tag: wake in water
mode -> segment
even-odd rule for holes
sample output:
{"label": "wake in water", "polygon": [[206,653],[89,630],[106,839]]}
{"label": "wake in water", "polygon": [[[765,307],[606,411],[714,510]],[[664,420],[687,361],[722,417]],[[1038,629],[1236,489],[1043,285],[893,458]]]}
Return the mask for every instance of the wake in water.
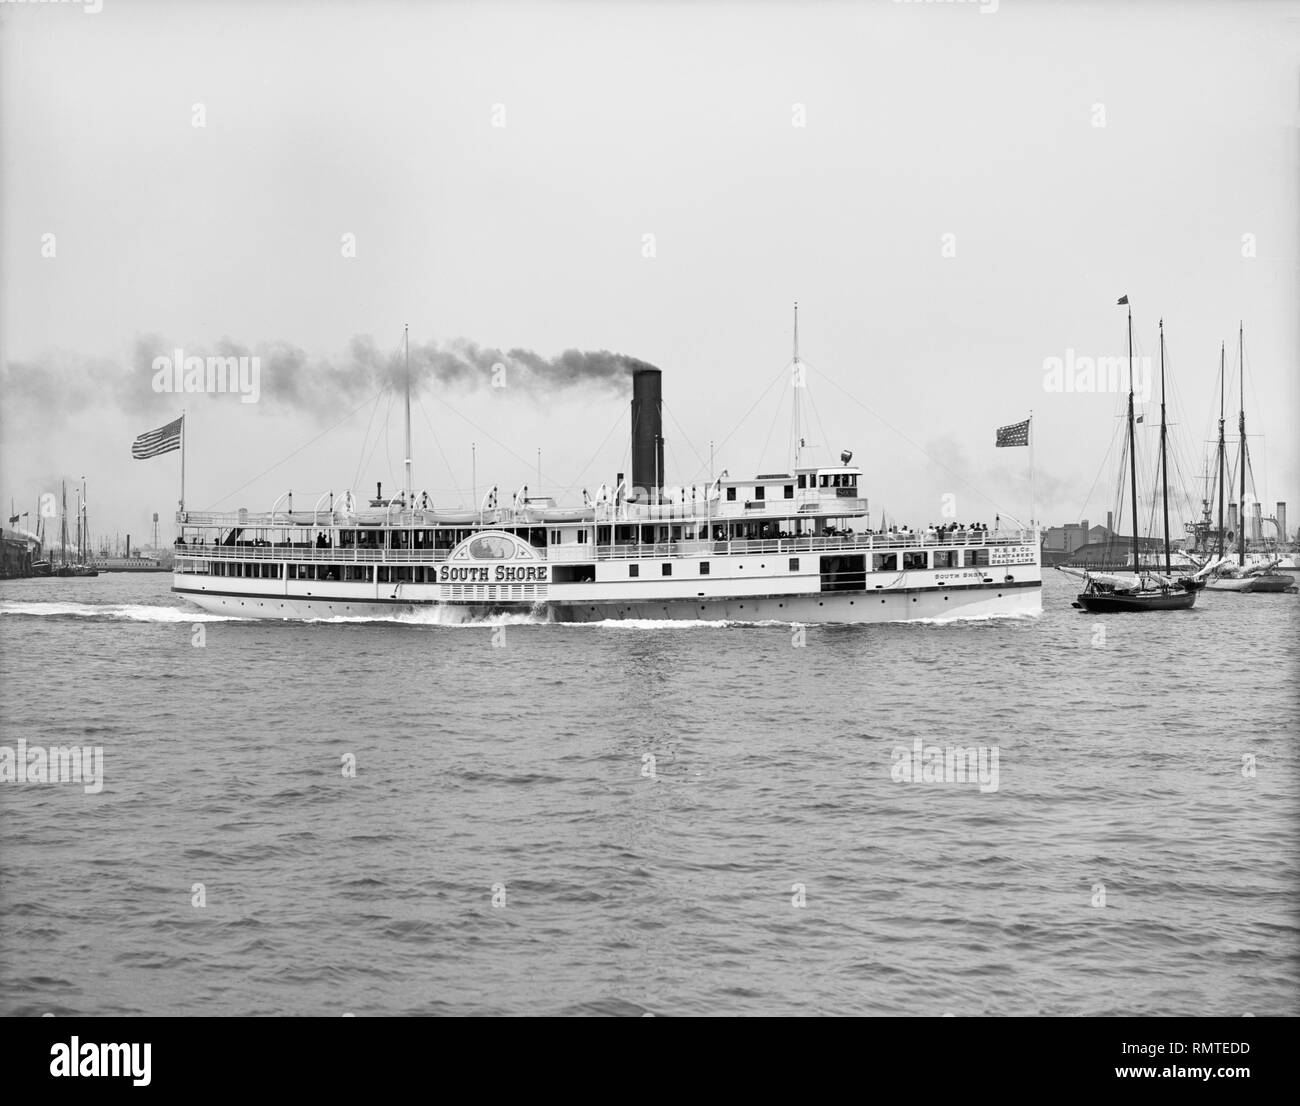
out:
{"label": "wake in water", "polygon": [[0,615],[55,618],[164,623],[179,623],[244,621],[238,618],[166,606],[131,604],[118,605],[50,602],[6,602],[0,602]]}
{"label": "wake in water", "polygon": [[[461,608],[435,606],[401,609],[372,615],[270,620],[242,618],[168,606],[140,604],[97,604],[54,602],[24,602],[0,601],[0,615],[152,623],[180,623],[256,621],[298,622],[312,624],[366,624],[383,623],[421,627],[480,629],[501,626],[551,625],[636,631],[790,627],[814,624],[787,620],[607,619],[590,622],[558,622],[549,612],[505,613],[468,618]],[[1017,613],[922,619],[907,619],[869,624],[931,626],[967,622],[1033,621],[1039,614]],[[866,624],[827,624],[859,629],[869,628]]]}

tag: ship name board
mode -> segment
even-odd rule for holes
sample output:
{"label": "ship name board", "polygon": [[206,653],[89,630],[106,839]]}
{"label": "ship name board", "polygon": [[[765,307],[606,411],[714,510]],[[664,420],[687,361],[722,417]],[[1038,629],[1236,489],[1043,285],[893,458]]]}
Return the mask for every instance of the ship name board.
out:
{"label": "ship name board", "polygon": [[548,583],[547,565],[454,565],[444,564],[440,566],[438,578],[440,583]]}
{"label": "ship name board", "polygon": [[1035,561],[1032,547],[1015,547],[1011,548],[990,548],[990,565],[1008,565],[1031,564]]}

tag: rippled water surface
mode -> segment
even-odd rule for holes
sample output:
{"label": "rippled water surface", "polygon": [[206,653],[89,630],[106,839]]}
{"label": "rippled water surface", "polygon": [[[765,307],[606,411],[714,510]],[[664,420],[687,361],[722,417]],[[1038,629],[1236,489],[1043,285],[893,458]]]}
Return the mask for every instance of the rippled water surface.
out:
{"label": "rippled water surface", "polygon": [[[0,591],[0,745],[102,747],[105,783],[97,795],[74,783],[0,783],[0,1014],[117,1014],[1229,1014],[1300,1014],[1297,911],[1297,597],[1202,593],[1192,613],[1090,616],[1070,609],[1070,581],[1049,574],[1041,619],[846,628],[792,627],[686,624],[438,626],[428,620],[285,623],[215,619],[170,595],[167,575],[7,582]],[[893,780],[894,749],[981,745],[998,752],[998,785]]]}

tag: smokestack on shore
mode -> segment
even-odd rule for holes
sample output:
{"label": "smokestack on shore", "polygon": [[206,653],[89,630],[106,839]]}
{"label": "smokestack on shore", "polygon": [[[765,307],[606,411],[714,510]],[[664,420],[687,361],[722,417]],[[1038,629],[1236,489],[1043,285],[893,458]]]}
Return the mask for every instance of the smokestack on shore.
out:
{"label": "smokestack on shore", "polygon": [[658,502],[663,483],[662,388],[662,373],[658,368],[636,368],[633,373],[633,395],[631,413],[631,460],[633,496],[643,502]]}
{"label": "smokestack on shore", "polygon": [[1286,502],[1279,501],[1276,505],[1276,517],[1278,528],[1280,541],[1285,542],[1290,540],[1290,535],[1287,529]]}

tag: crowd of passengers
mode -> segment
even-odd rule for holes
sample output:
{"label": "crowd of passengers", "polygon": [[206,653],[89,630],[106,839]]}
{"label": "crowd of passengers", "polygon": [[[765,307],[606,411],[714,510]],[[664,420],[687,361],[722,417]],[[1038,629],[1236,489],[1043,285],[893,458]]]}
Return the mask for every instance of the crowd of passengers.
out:
{"label": "crowd of passengers", "polygon": [[[903,525],[865,531],[862,536],[890,541],[938,543],[984,541],[989,528],[982,522],[964,524],[954,522],[946,524],[929,524],[922,532]],[[813,533],[797,534],[784,530],[768,536],[783,539],[794,539],[808,537],[834,537],[851,539],[857,536],[853,528],[841,529],[827,526]],[[325,533],[317,534],[314,544],[316,548],[331,549],[331,541]],[[236,546],[269,546],[273,544],[263,538],[250,541],[236,541]],[[714,541],[727,541],[727,533],[723,527],[716,527],[714,533]],[[370,535],[370,541],[357,544],[356,548],[376,548],[374,540],[376,535]],[[738,533],[733,540],[768,540],[757,536],[747,538]],[[201,537],[189,544],[201,546],[206,544]],[[176,545],[186,545],[182,536],[176,540]],[[626,544],[641,544],[634,539]]]}

